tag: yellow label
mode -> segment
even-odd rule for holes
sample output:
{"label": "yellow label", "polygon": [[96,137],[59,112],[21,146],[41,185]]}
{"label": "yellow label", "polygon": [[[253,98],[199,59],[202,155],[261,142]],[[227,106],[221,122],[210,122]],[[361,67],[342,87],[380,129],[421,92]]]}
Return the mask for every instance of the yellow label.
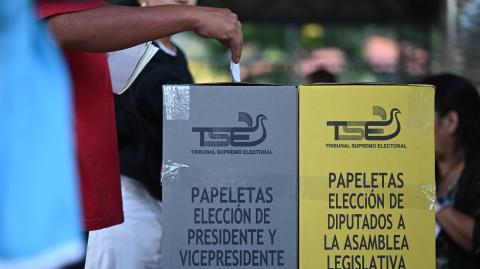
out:
{"label": "yellow label", "polygon": [[364,85],[321,85],[315,86],[299,86],[299,162],[300,184],[299,261],[300,269],[368,269],[372,268],[393,269],[399,268],[416,269],[435,269],[434,159],[434,89],[428,86]]}

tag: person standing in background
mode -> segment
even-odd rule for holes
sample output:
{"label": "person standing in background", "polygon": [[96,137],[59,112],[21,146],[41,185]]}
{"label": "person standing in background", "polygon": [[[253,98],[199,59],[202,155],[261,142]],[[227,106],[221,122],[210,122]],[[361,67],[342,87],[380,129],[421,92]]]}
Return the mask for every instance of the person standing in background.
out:
{"label": "person standing in background", "polygon": [[[188,69],[186,57],[180,48],[175,45],[169,36],[152,42],[159,49],[127,90],[120,95],[114,95],[115,104],[118,142],[120,155],[122,197],[125,219],[124,223],[116,226],[91,232],[89,236],[86,263],[86,268],[126,268],[162,268],[162,227],[161,176],[162,156],[163,84],[190,84],[194,82]],[[142,51],[145,47],[143,43],[137,47],[110,53],[109,58],[115,58],[115,62],[110,62],[110,70],[113,77],[125,82],[128,78],[118,77],[127,62],[133,63],[139,59],[127,59],[135,56],[129,51],[136,50]],[[142,6],[177,4],[194,5],[196,0],[152,0],[147,2],[139,0],[138,4]],[[122,1],[122,4],[133,5],[134,1]]]}
{"label": "person standing in background", "polygon": [[77,157],[79,168],[84,217],[84,229],[88,231],[105,228],[122,223],[124,218],[121,197],[119,163],[111,82],[105,52],[123,49],[149,41],[176,33],[191,30],[203,37],[215,38],[231,49],[233,61],[238,62],[240,60],[243,41],[240,22],[235,14],[225,9],[194,7],[196,6],[169,5],[143,8],[106,5],[102,0],[73,0],[69,1],[53,0],[37,0],[37,7],[40,18],[45,20],[51,28],[58,43],[63,49],[68,62],[74,86],[75,114]]}
{"label": "person standing in background", "polygon": [[33,0],[16,0],[14,1],[0,1],[0,166],[0,268],[30,268],[34,269],[57,268],[76,261],[83,255],[79,193],[77,186],[77,171],[75,163],[73,129],[73,116],[70,79],[63,60],[44,24],[36,20]]}
{"label": "person standing in background", "polygon": [[422,82],[436,86],[435,105],[435,151],[437,167],[437,195],[436,220],[440,230],[436,240],[437,250],[437,269],[469,269],[480,268],[480,98],[474,86],[464,78],[448,73],[428,78]]}
{"label": "person standing in background", "polygon": [[231,48],[233,60],[239,62],[242,40],[241,28],[236,15],[227,10],[211,8],[204,8],[173,5],[146,8],[124,7],[107,5],[101,0],[68,1],[50,0],[39,0],[37,5],[40,17],[45,19],[52,29],[59,44],[63,47],[69,63],[74,85],[77,146],[83,198],[85,225],[85,230],[96,230],[121,223],[123,219],[120,191],[118,156],[115,128],[112,92],[106,54],[101,52],[117,50],[182,31],[193,30],[201,36],[216,38]]}

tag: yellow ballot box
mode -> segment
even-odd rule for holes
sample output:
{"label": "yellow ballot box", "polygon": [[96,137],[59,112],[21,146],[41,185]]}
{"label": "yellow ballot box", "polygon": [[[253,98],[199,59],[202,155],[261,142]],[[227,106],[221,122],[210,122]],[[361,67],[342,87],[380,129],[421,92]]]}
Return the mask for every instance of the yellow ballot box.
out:
{"label": "yellow ballot box", "polygon": [[299,269],[394,269],[398,268],[415,269],[435,269],[434,158],[434,87],[424,85],[342,84],[321,85],[299,86],[299,93]]}

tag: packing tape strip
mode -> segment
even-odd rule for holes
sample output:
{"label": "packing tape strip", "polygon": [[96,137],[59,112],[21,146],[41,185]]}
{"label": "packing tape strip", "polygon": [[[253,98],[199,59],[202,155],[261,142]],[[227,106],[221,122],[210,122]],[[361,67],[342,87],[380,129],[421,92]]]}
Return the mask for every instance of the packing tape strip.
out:
{"label": "packing tape strip", "polygon": [[[237,188],[240,187],[249,187],[257,185],[263,188],[268,187],[272,187],[275,197],[282,199],[295,199],[298,203],[298,183],[298,178],[296,174],[282,174],[278,173],[261,171],[248,171],[244,168],[236,168],[216,167],[216,169],[205,169],[194,167],[188,164],[182,163],[172,160],[164,160],[162,166],[161,181],[164,186],[173,184],[178,188],[191,188],[195,183],[195,186],[216,187],[220,186]],[[237,176],[241,173],[241,177]]]}
{"label": "packing tape strip", "polygon": [[189,168],[189,165],[184,164],[180,163],[170,160],[166,160],[162,165],[161,178],[161,182],[169,181],[172,182],[176,180],[179,174],[181,169],[184,169]]}
{"label": "packing tape strip", "polygon": [[190,113],[190,86],[186,85],[163,85],[163,94],[164,110],[167,120],[188,120]]}
{"label": "packing tape strip", "polygon": [[391,193],[404,193],[405,197],[407,197],[405,205],[405,209],[426,209],[433,212],[435,211],[435,196],[436,190],[435,184],[406,184],[401,188],[394,189],[392,188],[364,188],[360,189],[344,188],[341,189],[337,188],[328,188],[328,180],[326,177],[316,176],[310,176],[311,179],[306,181],[309,183],[302,183],[302,178],[306,178],[301,176],[299,182],[299,199],[307,201],[319,201],[329,203],[329,193],[335,193],[339,194],[348,193],[354,193],[366,195],[372,195],[383,194],[387,196]]}
{"label": "packing tape strip", "polygon": [[[244,169],[220,168],[216,171],[205,171],[201,169],[195,168],[187,164],[181,163],[171,160],[165,160],[162,166],[162,183],[174,183],[176,182],[181,185],[186,182],[179,181],[182,176],[193,177],[201,185],[209,186],[219,184],[224,185],[230,182],[234,185],[242,184],[241,179],[235,176],[236,173],[250,173]],[[315,185],[310,183],[307,187],[295,186],[297,181],[290,186],[289,180],[282,181],[277,179],[281,177],[298,178],[296,175],[292,175],[269,173],[263,172],[259,173],[255,172],[256,175],[248,175],[247,178],[252,178],[256,177],[267,185],[275,186],[275,189],[280,191],[276,193],[277,197],[297,197],[297,187],[306,191],[299,191],[299,200],[312,200],[328,202],[329,198],[328,193],[353,193],[352,189],[345,189],[341,192],[330,189],[317,178]],[[376,189],[357,189],[356,194],[361,193],[365,195],[376,194],[404,193],[405,196],[409,196],[407,203],[405,205],[405,209],[420,209],[435,212],[435,184],[406,184],[402,189],[398,189],[394,192],[390,189],[386,188]],[[221,181],[214,180],[221,177]],[[248,181],[242,182],[248,185]],[[280,186],[281,181],[285,185]],[[184,187],[188,187],[187,183]]]}

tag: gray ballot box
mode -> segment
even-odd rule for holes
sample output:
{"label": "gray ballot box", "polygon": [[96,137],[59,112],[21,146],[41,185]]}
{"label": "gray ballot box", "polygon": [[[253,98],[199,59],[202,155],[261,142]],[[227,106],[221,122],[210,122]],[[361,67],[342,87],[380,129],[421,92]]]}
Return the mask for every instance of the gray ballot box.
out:
{"label": "gray ballot box", "polygon": [[243,84],[197,84],[193,85],[167,85],[163,87],[164,101],[163,136],[163,161],[162,180],[163,184],[162,251],[163,267],[171,269],[192,268],[297,268],[298,177],[297,146],[298,95],[295,86],[267,86]]}

